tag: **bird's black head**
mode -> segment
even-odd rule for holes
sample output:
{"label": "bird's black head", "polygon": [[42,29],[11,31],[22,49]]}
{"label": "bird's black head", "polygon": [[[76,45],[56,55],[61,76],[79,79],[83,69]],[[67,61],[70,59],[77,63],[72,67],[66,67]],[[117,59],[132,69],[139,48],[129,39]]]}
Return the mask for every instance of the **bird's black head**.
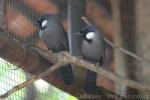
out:
{"label": "bird's black head", "polygon": [[44,30],[47,26],[48,22],[48,18],[45,16],[43,16],[37,20],[37,25],[40,30]]}
{"label": "bird's black head", "polygon": [[93,40],[95,34],[94,31],[93,27],[89,26],[84,28],[80,31],[80,34],[84,40],[85,40],[89,43],[91,43]]}

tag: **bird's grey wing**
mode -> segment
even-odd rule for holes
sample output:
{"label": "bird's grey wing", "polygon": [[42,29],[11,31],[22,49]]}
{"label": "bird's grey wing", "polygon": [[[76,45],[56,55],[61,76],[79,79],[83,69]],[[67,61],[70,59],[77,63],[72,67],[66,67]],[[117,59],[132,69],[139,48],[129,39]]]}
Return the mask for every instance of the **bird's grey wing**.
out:
{"label": "bird's grey wing", "polygon": [[65,49],[65,50],[69,50],[69,48],[68,37],[66,33],[65,33],[65,29],[64,32],[61,34],[65,34],[63,35],[64,37],[62,43],[62,44]]}
{"label": "bird's grey wing", "polygon": [[69,50],[68,37],[65,31],[62,23],[60,21],[59,26],[60,24],[59,28],[60,26],[60,31],[59,29],[61,36],[60,38],[62,38],[62,45],[65,50]]}
{"label": "bird's grey wing", "polygon": [[96,83],[97,73],[89,70],[87,70],[87,73],[85,81],[85,92],[89,94],[95,93],[96,87]]}
{"label": "bird's grey wing", "polygon": [[62,44],[65,49],[65,50],[69,50],[69,47],[67,39],[64,39],[64,41],[62,41]]}

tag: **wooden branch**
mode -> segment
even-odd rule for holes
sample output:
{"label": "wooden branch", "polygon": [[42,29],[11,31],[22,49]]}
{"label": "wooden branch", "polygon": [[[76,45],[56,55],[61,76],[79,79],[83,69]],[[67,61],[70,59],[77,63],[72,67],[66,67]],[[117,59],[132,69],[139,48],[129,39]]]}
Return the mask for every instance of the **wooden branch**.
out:
{"label": "wooden branch", "polygon": [[[34,51],[29,48],[26,48],[17,41],[2,35],[0,35],[0,57],[19,67],[26,72],[36,76],[37,75],[42,72],[49,68],[52,64],[51,63],[40,56]],[[77,97],[78,97],[80,93],[81,95],[84,94],[84,87],[82,83],[83,83],[84,79],[82,78],[76,81],[74,81],[74,84],[70,85],[66,85],[64,84],[60,73],[57,73],[61,71],[59,70],[53,73],[42,78],[44,80],[58,88],[68,93]],[[54,63],[58,62],[59,58],[52,56],[52,59],[49,60],[53,63]],[[50,53],[49,51],[48,53]],[[74,77],[76,77],[75,75]]]}
{"label": "wooden branch", "polygon": [[[51,63],[38,55],[37,53],[33,51],[29,48],[26,48],[17,41],[9,38],[5,36],[1,35],[0,36],[0,57],[6,60],[11,63],[20,68],[24,71],[31,74],[32,75],[37,75],[42,72],[49,68],[51,65],[52,67],[52,63]],[[84,81],[82,80],[78,80],[80,81],[76,82],[72,85],[67,86],[67,85],[64,84],[60,73],[58,72],[60,71],[57,71],[51,74],[52,75],[47,75],[47,77],[41,78],[44,80],[58,88],[66,92],[75,96],[77,96],[77,94],[81,94],[84,93],[83,87],[80,82]],[[56,62],[59,60],[56,58],[51,59],[52,62]],[[1,34],[6,34],[4,33],[0,33]]]}
{"label": "wooden branch", "polygon": [[5,93],[6,94],[0,95],[0,99],[3,99],[9,96],[15,92],[19,90],[32,84],[34,84],[32,83],[39,79],[46,76],[51,73],[57,70],[59,69],[57,68],[59,68],[65,64],[67,64],[63,62],[59,62],[55,64],[51,67],[47,69],[49,70],[46,70],[38,75],[36,76],[34,76],[29,80],[14,87]]}
{"label": "wooden branch", "polygon": [[[14,40],[11,39],[2,35],[0,35],[0,57],[19,67],[26,72],[31,73],[31,74],[36,76],[40,74],[38,73],[43,73],[43,71],[47,70],[51,64],[46,60],[40,56],[35,52],[29,48],[26,48],[19,43],[18,41]],[[42,79],[46,80],[46,81],[55,86],[77,97],[80,95],[78,94],[84,94],[84,89],[81,83],[76,82],[72,85],[64,85],[63,82],[59,76],[55,76],[54,73],[58,72],[57,71],[50,75],[47,75],[47,77],[43,77]],[[47,52],[48,56],[50,56],[49,59],[49,61],[53,63],[57,63],[58,61],[62,61],[61,59],[63,55],[62,54],[61,56],[62,52],[59,57],[57,57],[50,52]],[[26,83],[28,85],[29,83],[29,85],[33,82],[28,81],[24,83],[23,83],[20,85],[16,86],[18,90],[21,88],[26,87]],[[9,92],[2,96],[3,97],[7,95],[12,93]],[[16,88],[14,87],[15,89],[9,91],[17,91]],[[104,93],[108,93],[108,91],[104,89],[102,89],[106,92]],[[110,92],[109,94],[114,95],[114,94]],[[80,80],[78,81],[82,81],[84,80]],[[64,59],[66,59],[65,57]]]}
{"label": "wooden branch", "polygon": [[84,68],[88,69],[97,73],[119,84],[120,84],[130,87],[141,90],[150,91],[150,86],[148,85],[144,85],[146,84],[139,83],[135,81],[128,79],[125,78],[115,74],[109,71],[107,71],[101,67],[96,65],[97,64],[92,64],[85,61],[76,57],[72,56],[67,52],[61,52],[57,54],[53,53],[52,52],[49,56],[49,53],[45,51],[38,48],[31,48],[46,59],[50,61],[50,59],[54,57],[55,58],[61,59],[64,62],[70,63]]}
{"label": "wooden branch", "polygon": [[[117,75],[105,70],[104,69],[93,64],[88,63],[83,60],[76,57],[71,56],[70,54],[66,52],[54,53],[49,52],[42,50],[38,48],[32,47],[31,49],[29,48],[24,48],[21,44],[16,41],[14,41],[5,37],[0,35],[0,57],[1,57],[7,60],[16,65],[22,65],[21,67],[24,71],[29,72],[35,75],[38,75],[39,72],[43,72],[44,70],[48,69],[50,65],[49,62],[47,62],[50,61],[52,63],[56,63],[59,61],[67,63],[69,63],[94,71],[103,76],[111,80],[120,84],[128,86],[134,88],[147,91],[146,90],[150,91],[150,86],[146,85],[130,80],[129,80]],[[41,57],[37,55],[37,53],[42,56],[43,57]],[[47,61],[44,60],[45,57],[45,59],[49,60]],[[74,95],[76,95],[77,92],[75,92]],[[72,93],[74,92],[70,92],[68,93]],[[61,85],[56,84],[59,86]],[[59,84],[61,84],[60,81]],[[82,92],[78,91],[79,92],[81,93]],[[42,69],[41,67],[42,65]],[[76,86],[75,84],[74,86]],[[68,85],[67,87],[69,87]]]}

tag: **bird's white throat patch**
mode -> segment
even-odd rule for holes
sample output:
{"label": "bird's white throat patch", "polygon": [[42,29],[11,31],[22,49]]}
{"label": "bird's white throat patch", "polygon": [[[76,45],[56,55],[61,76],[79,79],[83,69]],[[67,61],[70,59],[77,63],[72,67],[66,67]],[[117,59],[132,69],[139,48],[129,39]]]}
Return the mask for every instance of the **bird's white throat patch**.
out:
{"label": "bird's white throat patch", "polygon": [[42,27],[46,27],[48,22],[49,21],[45,20],[42,22]]}
{"label": "bird's white throat patch", "polygon": [[95,33],[94,32],[90,32],[86,34],[86,38],[88,39],[92,39],[93,38]]}

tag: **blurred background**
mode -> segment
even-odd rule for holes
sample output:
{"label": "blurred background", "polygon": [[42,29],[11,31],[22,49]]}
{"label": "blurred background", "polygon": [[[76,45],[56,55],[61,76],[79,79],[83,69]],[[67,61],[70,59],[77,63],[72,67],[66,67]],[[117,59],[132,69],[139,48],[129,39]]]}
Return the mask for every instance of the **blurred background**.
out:
{"label": "blurred background", "polygon": [[[39,38],[37,33],[38,31],[35,24],[36,20],[41,16],[49,13],[54,14],[58,14],[61,18],[62,23],[66,32],[71,40],[73,41],[71,45],[73,51],[69,51],[75,56],[80,56],[80,50],[79,45],[81,41],[75,37],[73,33],[79,32],[85,24],[81,19],[82,16],[86,16],[89,21],[100,30],[102,30],[104,35],[112,42],[118,46],[126,49],[138,55],[147,61],[149,61],[150,59],[149,45],[150,35],[148,34],[150,29],[149,27],[150,23],[149,19],[150,13],[149,9],[150,1],[146,0],[0,0],[0,31],[6,30],[7,31],[5,35],[18,41],[26,46],[31,45],[35,45],[46,50],[47,48],[45,45]],[[50,78],[48,77],[44,79],[49,81],[40,80],[36,81],[33,85],[19,91],[10,96],[8,100],[67,100],[76,100],[79,93],[84,93],[83,89],[83,85],[85,76],[85,69],[77,67],[72,67],[75,74],[75,82],[72,86],[66,87],[59,76],[53,75]],[[146,84],[150,84],[148,64],[143,63],[114,49],[106,43],[106,56],[105,60],[104,69],[115,73],[127,78],[141,82]],[[14,86],[27,80],[31,78],[30,74],[20,69],[14,70],[17,67],[13,65],[2,59],[0,61],[0,94],[2,94]],[[149,95],[149,92],[141,91],[126,87],[119,84],[116,84],[104,77],[98,75],[97,80],[97,86],[102,87],[111,92],[116,93],[123,96],[132,95]]]}

